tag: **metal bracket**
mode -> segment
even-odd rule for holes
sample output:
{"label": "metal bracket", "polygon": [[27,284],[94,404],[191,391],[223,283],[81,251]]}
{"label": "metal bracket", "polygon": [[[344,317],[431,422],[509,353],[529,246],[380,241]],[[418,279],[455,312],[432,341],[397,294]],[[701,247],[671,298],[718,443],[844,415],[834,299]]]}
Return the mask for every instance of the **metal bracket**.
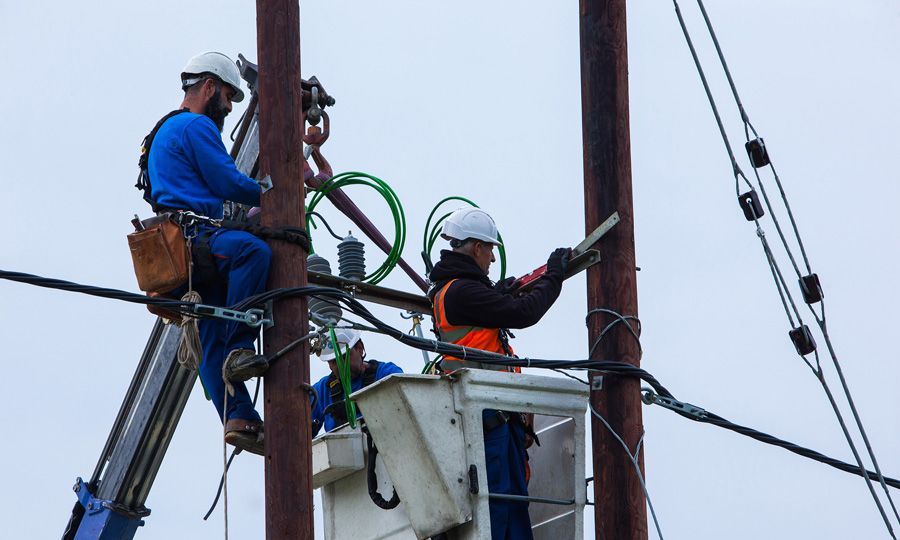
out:
{"label": "metal bracket", "polygon": [[599,391],[603,389],[603,381],[604,377],[602,375],[598,375],[591,378],[590,384],[591,390],[595,390]]}
{"label": "metal bracket", "polygon": [[258,183],[262,189],[262,193],[265,193],[274,188],[274,185],[270,175],[267,175],[261,179],[257,180],[257,184]]}
{"label": "metal bracket", "polygon": [[600,262],[601,258],[600,254],[598,250],[589,249],[571,258],[569,261],[566,269],[565,278],[567,279],[575,275]]}
{"label": "metal bracket", "polygon": [[642,400],[646,405],[656,404],[679,413],[693,418],[697,420],[704,420],[708,418],[708,412],[701,408],[688,403],[682,402],[676,399],[660,396],[645,386],[642,390]]}
{"label": "metal bracket", "polygon": [[240,322],[252,327],[258,327],[268,323],[272,323],[272,320],[266,318],[266,312],[261,309],[251,309],[244,312],[208,305],[198,304],[194,306],[194,313],[198,315],[231,321]]}
{"label": "metal bracket", "polygon": [[263,328],[267,330],[275,326],[274,319],[274,300],[270,300],[265,303],[264,311]]}
{"label": "metal bracket", "polygon": [[614,212],[598,227],[573,249],[573,253],[577,255],[585,252],[609,231],[614,226],[619,223],[620,219],[618,212]]}
{"label": "metal bracket", "polygon": [[567,506],[575,505],[575,499],[560,499],[507,494],[501,494],[489,493],[488,496],[491,499],[508,500],[520,502],[526,502]]}

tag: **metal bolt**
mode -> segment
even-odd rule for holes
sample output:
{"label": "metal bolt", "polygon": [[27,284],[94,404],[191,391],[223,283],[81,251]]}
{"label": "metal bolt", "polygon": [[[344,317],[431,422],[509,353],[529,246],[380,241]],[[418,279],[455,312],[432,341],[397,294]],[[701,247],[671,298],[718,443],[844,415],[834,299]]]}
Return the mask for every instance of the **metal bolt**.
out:
{"label": "metal bolt", "polygon": [[90,510],[93,508],[93,503],[91,502],[89,502],[87,506],[87,509]]}
{"label": "metal bolt", "polygon": [[455,425],[456,423],[456,419],[451,419],[450,422],[451,424]]}
{"label": "metal bolt", "polygon": [[73,491],[77,493],[79,488],[79,483],[76,482],[73,486]]}

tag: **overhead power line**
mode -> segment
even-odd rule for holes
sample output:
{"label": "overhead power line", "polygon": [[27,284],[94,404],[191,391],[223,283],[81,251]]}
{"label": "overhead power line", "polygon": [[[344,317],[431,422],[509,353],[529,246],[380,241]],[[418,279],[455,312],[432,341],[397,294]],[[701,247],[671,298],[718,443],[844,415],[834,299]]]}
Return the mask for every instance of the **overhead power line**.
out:
{"label": "overhead power line", "polygon": [[[900,523],[900,516],[888,489],[835,351],[827,327],[824,298],[818,276],[813,271],[792,210],[782,183],[764,143],[751,121],[740,96],[710,18],[702,0],[696,0],[721,64],[743,124],[747,151],[763,203],[759,202],[754,186],[746,177],[738,164],[714,98],[677,0],[673,0],[677,17],[705,91],[731,163],[739,199],[748,220],[753,221],[777,290],[792,329],[790,335],[801,358],[811,370],[823,388],[861,472],[866,469],[837,404],[825,379],[814,340],[803,320],[786,280],[778,264],[759,221],[766,210],[771,217],[782,245],[795,272],[808,308],[818,325],[834,367],[838,374],[845,397],[851,409],[857,429],[863,440],[879,481],[889,502],[896,520]],[[776,184],[793,233],[793,238],[799,248],[807,273],[803,275],[767,192],[759,171],[768,167]],[[867,486],[892,537],[896,538],[880,499],[871,484],[867,481]],[[739,177],[749,186],[750,192],[741,195]],[[814,352],[815,366],[805,357]],[[813,307],[819,304],[819,313]]]}

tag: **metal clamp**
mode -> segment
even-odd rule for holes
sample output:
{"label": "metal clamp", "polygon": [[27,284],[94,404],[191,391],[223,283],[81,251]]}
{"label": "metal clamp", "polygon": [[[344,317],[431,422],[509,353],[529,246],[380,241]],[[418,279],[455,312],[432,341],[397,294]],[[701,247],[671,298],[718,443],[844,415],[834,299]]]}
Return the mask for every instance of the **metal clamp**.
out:
{"label": "metal clamp", "polygon": [[244,323],[251,327],[259,327],[272,321],[266,317],[263,309],[251,309],[244,312],[213,306],[201,304],[196,304],[193,309],[195,314],[202,316]]}
{"label": "metal clamp", "polygon": [[274,185],[270,175],[267,175],[261,179],[257,180],[257,182],[262,189],[262,193],[265,193],[272,189],[273,189]]}
{"label": "metal clamp", "polygon": [[221,227],[221,220],[219,220],[198,214],[191,211],[179,211],[177,214],[177,222],[184,227],[189,227],[201,223],[217,227]]}
{"label": "metal clamp", "polygon": [[643,386],[642,391],[642,402],[648,405],[655,404],[693,418],[697,420],[704,420],[708,418],[708,412],[701,408],[691,404],[679,401],[679,400],[658,395],[649,388]]}

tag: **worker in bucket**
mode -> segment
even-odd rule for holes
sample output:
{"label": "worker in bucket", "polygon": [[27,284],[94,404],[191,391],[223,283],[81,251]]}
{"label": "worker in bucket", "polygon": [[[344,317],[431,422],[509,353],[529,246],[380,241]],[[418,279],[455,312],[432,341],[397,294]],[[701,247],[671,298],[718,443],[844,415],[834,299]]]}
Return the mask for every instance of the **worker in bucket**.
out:
{"label": "worker in bucket", "polygon": [[[337,346],[329,339],[319,354],[320,360],[328,363],[331,373],[314,384],[315,395],[312,412],[312,435],[315,437],[324,425],[326,433],[348,422],[345,402],[344,389],[339,379],[339,370],[336,355],[336,350],[349,365],[351,393],[373,384],[376,381],[395,373],[402,373],[402,369],[391,362],[380,362],[376,360],[366,360],[366,350],[359,331],[348,328],[334,328]],[[356,416],[361,416],[358,410]]]}
{"label": "worker in bucket", "polygon": [[[514,353],[508,342],[508,328],[525,328],[537,323],[559,296],[571,250],[567,248],[555,249],[548,258],[546,274],[527,292],[514,294],[509,290],[515,279],[511,278],[494,285],[488,277],[490,265],[495,261],[494,248],[500,245],[496,223],[486,212],[476,208],[463,208],[452,213],[443,224],[442,237],[450,241],[451,250],[442,250],[440,260],[434,267],[429,277],[434,285],[428,294],[432,301],[436,332],[442,341],[510,356]],[[484,410],[483,419],[489,493],[527,495],[527,444],[531,430],[529,416],[516,412]],[[532,539],[528,502],[490,499],[492,540]],[[445,356],[441,367],[446,372],[465,367],[469,368],[503,370],[507,368]]]}
{"label": "worker in bucket", "polygon": [[[240,172],[226,150],[221,137],[225,118],[232,111],[232,102],[240,102],[244,97],[236,64],[223,53],[207,52],[191,58],[180,74],[184,98],[180,108],[166,116],[152,132],[147,171],[149,176],[144,196],[156,211],[190,211],[210,218],[222,219],[225,200],[255,206],[260,204],[261,188],[256,181]],[[201,319],[199,325],[202,354],[199,376],[221,419],[225,422],[225,440],[236,447],[261,455],[264,451],[262,422],[242,381],[233,383],[234,394],[227,397],[222,364],[227,364],[245,380],[256,373],[265,358],[256,355],[253,344],[259,330],[245,324],[217,319]],[[199,265],[195,249],[193,285],[206,304],[229,306],[265,290],[272,252],[265,242],[246,232],[200,225],[193,246],[205,246],[213,257],[206,257],[213,269],[205,274],[196,270]]]}

